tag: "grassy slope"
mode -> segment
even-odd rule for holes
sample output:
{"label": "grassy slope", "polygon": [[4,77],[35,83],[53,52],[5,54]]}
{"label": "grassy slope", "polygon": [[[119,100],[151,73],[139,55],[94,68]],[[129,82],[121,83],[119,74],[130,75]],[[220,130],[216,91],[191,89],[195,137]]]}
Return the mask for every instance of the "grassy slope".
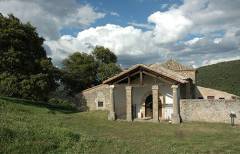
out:
{"label": "grassy slope", "polygon": [[36,103],[0,98],[0,153],[160,153],[192,153],[238,153],[240,150],[240,127],[234,128],[226,124],[187,123],[179,125],[173,125],[165,123],[156,124],[154,123],[146,123],[136,122],[132,123],[116,121],[106,121],[106,112],[90,112],[76,113],[69,111],[67,112],[61,109],[35,105]]}
{"label": "grassy slope", "polygon": [[198,85],[211,88],[222,90],[227,92],[235,94],[239,96],[240,96],[240,60],[236,60],[234,61],[224,62],[212,65],[201,67],[198,69],[198,73],[197,80]]}

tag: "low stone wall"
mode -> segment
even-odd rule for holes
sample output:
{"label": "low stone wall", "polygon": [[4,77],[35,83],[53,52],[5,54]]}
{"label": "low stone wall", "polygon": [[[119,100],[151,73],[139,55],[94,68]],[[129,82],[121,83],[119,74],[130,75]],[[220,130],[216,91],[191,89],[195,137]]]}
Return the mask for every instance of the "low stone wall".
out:
{"label": "low stone wall", "polygon": [[231,112],[235,112],[236,116],[235,121],[236,124],[240,124],[240,101],[238,100],[216,100],[196,99],[183,99],[181,100],[180,101],[180,114],[183,122],[186,121],[194,121],[213,122],[229,123],[231,122],[230,118],[230,114]]}

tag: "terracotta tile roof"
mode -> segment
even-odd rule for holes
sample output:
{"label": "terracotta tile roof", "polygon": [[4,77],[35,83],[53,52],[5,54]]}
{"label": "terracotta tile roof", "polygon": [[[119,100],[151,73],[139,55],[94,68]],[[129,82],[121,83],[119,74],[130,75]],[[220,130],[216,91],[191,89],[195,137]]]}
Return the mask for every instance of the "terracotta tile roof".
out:
{"label": "terracotta tile roof", "polygon": [[175,79],[183,80],[187,79],[187,78],[179,74],[178,73],[164,67],[160,64],[153,64],[148,67],[156,71],[157,72],[161,73],[167,76],[170,76]]}
{"label": "terracotta tile roof", "polygon": [[193,67],[184,65],[179,63],[176,61],[172,59],[169,60],[164,63],[160,64],[162,66],[167,69],[174,70],[174,71],[189,70],[195,70]]}
{"label": "terracotta tile roof", "polygon": [[118,78],[121,78],[122,76],[127,74],[132,71],[138,68],[139,67],[140,67],[149,71],[151,71],[155,73],[166,77],[181,83],[186,83],[188,82],[184,76],[182,76],[175,72],[171,70],[165,68],[161,66],[158,65],[160,64],[155,64],[148,66],[147,66],[143,64],[139,64],[135,65],[126,70],[125,70],[118,74],[102,82],[105,84],[106,83],[112,82],[110,81],[114,80]]}

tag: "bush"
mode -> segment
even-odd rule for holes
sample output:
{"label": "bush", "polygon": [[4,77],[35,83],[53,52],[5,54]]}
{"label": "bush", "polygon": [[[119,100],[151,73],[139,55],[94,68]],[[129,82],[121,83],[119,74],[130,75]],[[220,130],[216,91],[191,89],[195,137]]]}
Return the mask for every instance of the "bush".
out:
{"label": "bush", "polygon": [[48,102],[49,104],[54,106],[61,107],[68,109],[76,109],[75,105],[71,102],[67,100],[56,98],[52,98],[48,100]]}
{"label": "bush", "polygon": [[9,74],[11,73],[3,72],[5,73],[0,73],[0,93],[2,96],[15,97],[27,99],[36,100],[47,100],[49,94],[53,89],[51,84],[49,80],[49,75],[40,73],[38,74],[28,76],[19,74],[15,75]]}
{"label": "bush", "polygon": [[0,94],[4,96],[17,97],[19,97],[20,96],[18,90],[19,92],[19,87],[18,78],[15,76],[11,75],[7,73],[4,73],[0,74]]}

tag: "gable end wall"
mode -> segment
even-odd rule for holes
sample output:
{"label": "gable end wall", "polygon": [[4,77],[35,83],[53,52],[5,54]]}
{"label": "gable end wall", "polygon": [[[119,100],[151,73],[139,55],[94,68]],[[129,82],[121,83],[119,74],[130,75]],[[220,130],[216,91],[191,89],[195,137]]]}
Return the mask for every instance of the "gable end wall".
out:
{"label": "gable end wall", "polygon": [[[82,95],[84,101],[85,101],[88,108],[88,110],[108,110],[109,108],[109,101],[110,97],[109,86],[107,84],[103,84],[86,90],[80,94],[78,95]],[[97,106],[98,101],[102,101],[103,103],[103,107],[99,108]]]}

